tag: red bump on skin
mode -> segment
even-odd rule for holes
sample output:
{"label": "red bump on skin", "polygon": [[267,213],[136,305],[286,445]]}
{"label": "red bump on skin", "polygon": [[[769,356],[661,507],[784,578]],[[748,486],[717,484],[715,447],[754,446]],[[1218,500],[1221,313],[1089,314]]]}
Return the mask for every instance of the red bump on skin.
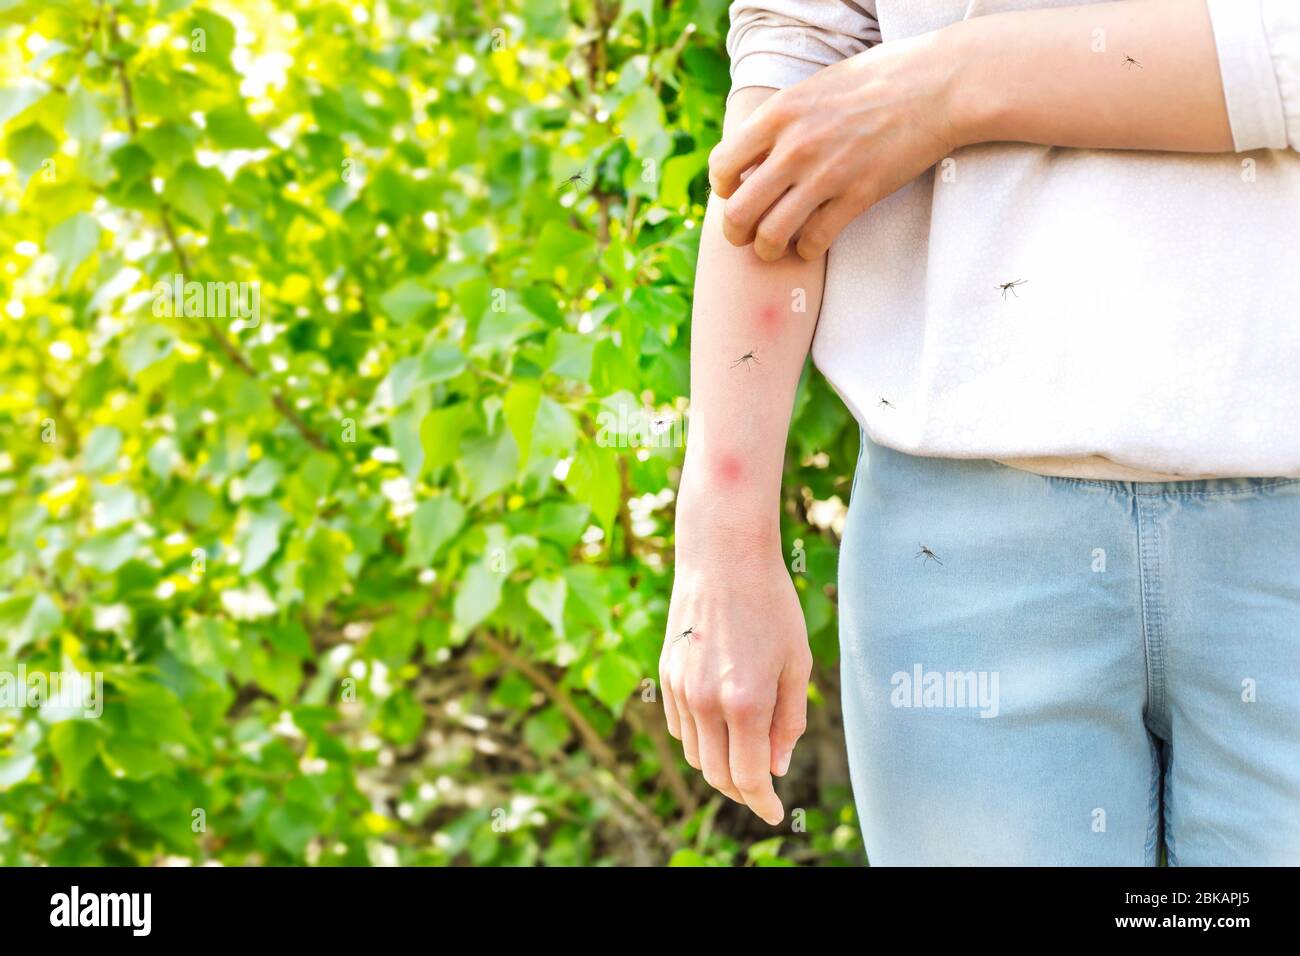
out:
{"label": "red bump on skin", "polygon": [[779,313],[775,306],[768,305],[761,308],[758,314],[761,326],[770,330],[775,328],[779,322]]}
{"label": "red bump on skin", "polygon": [[714,463],[715,473],[720,481],[727,484],[733,484],[739,481],[743,473],[743,466],[740,459],[736,454],[724,453],[717,458]]}

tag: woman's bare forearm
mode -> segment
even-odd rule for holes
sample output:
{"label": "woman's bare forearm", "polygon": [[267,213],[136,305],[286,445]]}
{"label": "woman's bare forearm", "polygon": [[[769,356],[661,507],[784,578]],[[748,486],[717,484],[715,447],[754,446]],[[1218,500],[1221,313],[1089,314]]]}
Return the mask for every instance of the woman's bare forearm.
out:
{"label": "woman's bare forearm", "polygon": [[1011,141],[1070,147],[1222,152],[1234,149],[1212,27],[1204,0],[1125,0],[1118,2],[1003,13],[972,18],[941,30],[945,57],[951,65],[950,116],[960,143]]}
{"label": "woman's bare forearm", "polygon": [[[722,199],[712,196],[703,225],[697,269],[691,336],[691,405],[687,451],[678,504],[677,540],[679,557],[698,549],[767,543],[779,546],[779,503],[782,466],[795,390],[810,347],[822,295],[824,258],[806,262],[793,255],[772,263],[758,259],[751,248],[735,248],[721,235]],[[731,129],[774,91],[750,87],[736,92],[730,100],[726,124]]]}

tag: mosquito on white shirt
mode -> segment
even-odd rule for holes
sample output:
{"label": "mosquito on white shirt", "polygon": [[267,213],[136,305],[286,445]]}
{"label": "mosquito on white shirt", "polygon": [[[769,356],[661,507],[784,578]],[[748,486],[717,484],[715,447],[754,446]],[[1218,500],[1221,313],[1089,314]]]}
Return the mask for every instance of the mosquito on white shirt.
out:
{"label": "mosquito on white shirt", "polygon": [[1018,298],[1018,293],[1015,292],[1015,288],[1020,285],[1027,284],[1028,280],[1020,279],[1015,280],[999,284],[997,288],[1002,292],[1004,302],[1009,291],[1014,296]]}

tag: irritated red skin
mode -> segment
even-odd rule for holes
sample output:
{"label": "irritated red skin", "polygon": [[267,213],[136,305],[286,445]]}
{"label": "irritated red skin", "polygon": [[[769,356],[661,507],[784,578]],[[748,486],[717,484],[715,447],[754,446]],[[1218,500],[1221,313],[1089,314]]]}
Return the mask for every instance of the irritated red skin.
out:
{"label": "irritated red skin", "polygon": [[771,331],[775,330],[779,324],[780,318],[780,314],[777,308],[771,305],[767,305],[760,308],[758,315],[760,325],[765,329]]}
{"label": "irritated red skin", "polygon": [[743,464],[739,456],[731,453],[722,453],[714,460],[713,465],[715,475],[720,482],[727,485],[733,485],[739,482],[743,475]]}

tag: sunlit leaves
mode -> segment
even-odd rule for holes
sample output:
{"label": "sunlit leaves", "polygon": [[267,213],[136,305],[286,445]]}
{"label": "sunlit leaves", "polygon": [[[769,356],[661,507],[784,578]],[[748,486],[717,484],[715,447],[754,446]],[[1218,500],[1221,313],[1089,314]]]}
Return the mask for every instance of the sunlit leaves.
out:
{"label": "sunlit leaves", "polygon": [[613,451],[597,446],[594,442],[586,441],[580,445],[568,472],[565,484],[575,499],[590,506],[596,519],[608,532],[620,503],[620,481],[617,463]]}
{"label": "sunlit leaves", "polygon": [[457,534],[464,523],[466,510],[456,499],[444,493],[422,502],[412,516],[406,542],[405,566],[421,568],[429,566],[441,548]]}
{"label": "sunlit leaves", "polygon": [[[102,720],[22,713],[0,733],[0,788],[8,788],[0,862],[154,863],[160,855],[231,863],[514,862],[578,863],[618,858],[586,744],[593,730],[616,752],[625,784],[639,790],[660,759],[623,719],[656,655],[670,580],[672,507],[681,443],[641,449],[633,429],[600,427],[602,411],[682,413],[688,388],[685,342],[706,156],[717,136],[726,84],[724,1],[608,4],[598,70],[595,11],[561,0],[492,8],[394,0],[378,18],[370,7],[326,2],[239,6],[229,19],[200,3],[118,4],[119,40],[72,4],[35,5],[5,38],[7,61],[22,67],[0,92],[6,250],[0,250],[0,439],[0,650],[32,669],[78,668],[112,673]],[[259,284],[260,321],[156,311],[156,285],[184,271],[186,280]],[[793,434],[799,459],[857,440],[827,391],[804,392]],[[799,591],[822,644],[833,644],[833,605],[824,587],[834,548],[806,539],[810,570]],[[466,805],[464,788],[506,784],[515,832],[495,832],[486,811]],[[786,491],[844,492],[833,469],[791,468]],[[518,669],[489,646],[494,639],[531,669]],[[206,808],[208,831],[190,830],[193,808]]]}
{"label": "sunlit leaves", "polygon": [[85,261],[96,248],[99,242],[100,228],[95,219],[84,213],[77,213],[52,228],[47,236],[47,245],[58,265],[58,281],[66,286],[79,266]]}

